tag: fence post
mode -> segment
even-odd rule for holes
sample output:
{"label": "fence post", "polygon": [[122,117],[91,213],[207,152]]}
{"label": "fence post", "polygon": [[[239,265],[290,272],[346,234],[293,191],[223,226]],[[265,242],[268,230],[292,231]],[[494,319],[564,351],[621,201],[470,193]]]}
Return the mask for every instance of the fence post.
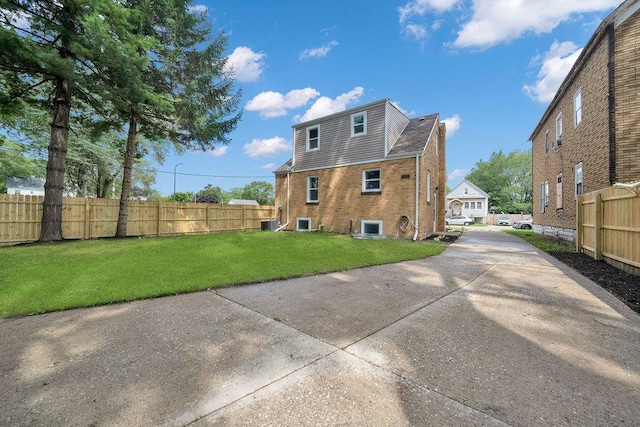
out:
{"label": "fence post", "polygon": [[582,253],[583,238],[584,226],[583,228],[584,216],[584,209],[582,201],[583,199],[583,195],[578,195],[576,203],[576,250],[578,253]]}
{"label": "fence post", "polygon": [[158,219],[157,230],[157,236],[161,236],[161,225],[162,223],[161,218],[161,214],[162,210],[161,207],[161,202],[159,201],[157,201],[157,215]]}
{"label": "fence post", "polygon": [[90,216],[91,212],[90,205],[90,200],[89,198],[85,198],[85,219],[84,238],[86,239],[90,238],[91,229],[90,228]]}
{"label": "fence post", "polygon": [[598,193],[595,199],[595,251],[594,258],[597,260],[602,260],[602,218],[602,194]]}

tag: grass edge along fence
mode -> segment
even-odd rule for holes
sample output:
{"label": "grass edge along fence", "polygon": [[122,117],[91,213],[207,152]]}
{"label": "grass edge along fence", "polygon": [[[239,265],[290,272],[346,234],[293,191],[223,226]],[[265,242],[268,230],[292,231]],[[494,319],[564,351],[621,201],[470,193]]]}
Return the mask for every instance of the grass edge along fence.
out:
{"label": "grass edge along fence", "polygon": [[[185,234],[199,234],[234,231],[260,230],[262,221],[274,219],[276,213],[274,206],[225,205],[217,204],[130,200],[128,213],[127,236],[163,236]],[[62,229],[64,239],[85,239],[107,237],[114,237],[116,230],[119,206],[119,199],[64,197],[62,212]],[[9,245],[37,241],[40,234],[43,196],[17,195],[0,194],[0,245]]]}
{"label": "grass edge along fence", "polygon": [[614,266],[631,274],[640,275],[640,196],[629,189],[611,187],[578,196],[577,205],[577,222],[576,245],[577,251],[588,255],[597,260],[602,260]]}

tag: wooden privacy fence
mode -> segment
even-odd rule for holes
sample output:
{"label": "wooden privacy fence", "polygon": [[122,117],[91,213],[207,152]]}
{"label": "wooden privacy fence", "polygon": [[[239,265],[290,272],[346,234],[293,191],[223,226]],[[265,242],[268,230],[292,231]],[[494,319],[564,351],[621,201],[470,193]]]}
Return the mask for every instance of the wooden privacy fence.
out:
{"label": "wooden privacy fence", "polygon": [[640,196],[629,190],[611,187],[606,189],[579,196],[577,203],[577,250],[598,260],[602,260],[632,274],[640,274]]}
{"label": "wooden privacy fence", "polygon": [[[127,230],[127,236],[157,236],[255,230],[260,230],[263,221],[275,218],[275,206],[221,205],[217,204],[130,200]],[[114,199],[82,198],[63,197],[62,224],[63,237],[67,239],[82,239],[106,237],[114,237],[116,230],[120,200]],[[0,194],[0,244],[13,244],[39,240],[43,196],[14,195]]]}

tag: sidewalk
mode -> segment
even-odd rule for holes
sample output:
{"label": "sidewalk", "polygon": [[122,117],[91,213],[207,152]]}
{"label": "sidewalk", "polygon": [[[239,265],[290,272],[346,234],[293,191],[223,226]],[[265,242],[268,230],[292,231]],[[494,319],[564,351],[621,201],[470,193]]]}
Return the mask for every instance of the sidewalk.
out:
{"label": "sidewalk", "polygon": [[640,425],[640,316],[598,286],[515,237],[493,230],[470,230],[438,257],[337,273],[31,317],[0,320],[0,425],[441,425],[579,425],[583,426]]}

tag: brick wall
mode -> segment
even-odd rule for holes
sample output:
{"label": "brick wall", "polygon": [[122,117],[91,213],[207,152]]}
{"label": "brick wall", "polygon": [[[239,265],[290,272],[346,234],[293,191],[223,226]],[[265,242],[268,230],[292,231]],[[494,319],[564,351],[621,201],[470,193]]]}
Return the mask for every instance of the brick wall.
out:
{"label": "brick wall", "polygon": [[640,181],[640,11],[636,13],[616,29],[615,53],[616,129],[615,133],[616,141],[616,169],[615,182],[631,182]]}
{"label": "brick wall", "polygon": [[[575,77],[553,109],[547,119],[533,139],[533,216],[535,224],[552,229],[576,229],[575,166],[581,162],[583,166],[583,193],[609,186],[608,79],[608,44],[606,36],[599,40],[585,65]],[[580,88],[582,92],[582,122],[576,126],[574,112],[574,96]],[[543,214],[540,208],[540,184],[549,181],[549,201]],[[562,113],[563,133],[561,146],[553,148],[552,143],[557,140],[556,129],[556,118]],[[562,184],[561,209],[558,202],[557,178],[562,173]],[[548,132],[549,150],[545,150],[545,136]]]}

